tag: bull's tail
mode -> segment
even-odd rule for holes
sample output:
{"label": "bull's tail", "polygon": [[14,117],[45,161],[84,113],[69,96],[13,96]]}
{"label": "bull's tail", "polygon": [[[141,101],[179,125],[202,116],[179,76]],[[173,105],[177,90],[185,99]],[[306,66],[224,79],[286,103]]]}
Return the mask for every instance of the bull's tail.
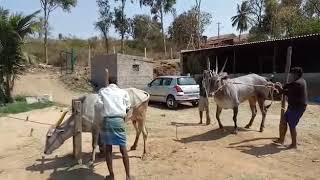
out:
{"label": "bull's tail", "polygon": [[270,104],[265,106],[266,109],[269,109],[273,103],[274,101],[274,92],[276,91],[277,93],[277,89],[275,88],[275,84],[269,81],[267,85],[267,87],[271,90],[269,91],[269,95],[271,98],[271,103]]}

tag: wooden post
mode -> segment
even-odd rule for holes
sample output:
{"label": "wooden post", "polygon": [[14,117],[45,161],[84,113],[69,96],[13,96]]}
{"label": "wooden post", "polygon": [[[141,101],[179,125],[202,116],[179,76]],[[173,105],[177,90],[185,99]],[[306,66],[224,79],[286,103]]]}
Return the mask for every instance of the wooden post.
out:
{"label": "wooden post", "polygon": [[116,54],[116,50],[114,45],[113,47],[113,51],[115,55]]}
{"label": "wooden post", "polygon": [[144,51],[145,58],[147,58],[147,48],[145,46]]}
{"label": "wooden post", "polygon": [[105,82],[105,83],[106,88],[109,84],[109,73],[108,69],[105,69],[105,79],[106,77]]}
{"label": "wooden post", "polygon": [[[287,52],[286,67],[285,72],[286,76],[285,83],[288,83],[289,79],[289,74],[291,66],[292,49],[291,45],[289,48],[288,46]],[[281,115],[280,120],[283,120],[283,118],[285,111],[285,104],[286,106],[285,99],[285,95],[282,95],[281,110]]]}
{"label": "wooden post", "polygon": [[74,130],[73,143],[73,148],[74,156],[78,164],[82,164],[82,106],[81,101],[77,100],[73,100],[73,111],[75,118]]}
{"label": "wooden post", "polygon": [[170,58],[173,59],[173,50],[171,46],[170,53]]}
{"label": "wooden post", "polygon": [[272,66],[273,68],[272,72],[273,71],[272,73],[276,73],[276,65],[277,51],[277,46],[274,46],[273,59],[272,65],[274,66]]}
{"label": "wooden post", "polygon": [[91,48],[89,44],[88,49],[88,66],[91,67]]}
{"label": "wooden post", "polygon": [[210,58],[208,56],[207,61],[207,70],[210,70],[211,67],[210,62]]}
{"label": "wooden post", "polygon": [[234,48],[233,53],[233,74],[236,74],[236,53]]}

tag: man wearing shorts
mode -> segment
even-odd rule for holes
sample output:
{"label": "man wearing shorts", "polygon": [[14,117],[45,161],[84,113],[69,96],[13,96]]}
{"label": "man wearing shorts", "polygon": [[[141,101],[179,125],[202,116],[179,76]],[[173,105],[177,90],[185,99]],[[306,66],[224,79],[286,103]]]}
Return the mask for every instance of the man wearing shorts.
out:
{"label": "man wearing shorts", "polygon": [[200,90],[199,107],[199,112],[200,120],[199,124],[202,124],[203,123],[202,118],[203,120],[203,111],[206,111],[206,125],[209,125],[211,121],[210,119],[209,110],[209,104],[206,90],[205,89],[203,86],[202,80],[203,82],[203,75],[199,80],[199,86]]}
{"label": "man wearing shorts", "polygon": [[109,80],[110,86],[109,84],[106,88],[102,88],[99,92],[99,103],[102,107],[102,113],[103,119],[102,121],[100,137],[102,142],[105,147],[106,157],[106,161],[110,175],[105,178],[108,180],[114,180],[114,176],[112,160],[112,145],[118,145],[120,148],[126,173],[126,179],[130,180],[129,161],[126,144],[127,139],[126,138],[125,122],[124,119],[130,107],[130,99],[128,93],[124,90],[120,89],[116,84],[115,80],[111,79]]}
{"label": "man wearing shorts", "polygon": [[279,132],[280,136],[276,141],[273,142],[283,145],[284,143],[285,137],[287,130],[287,126],[289,125],[292,140],[292,144],[288,147],[296,149],[297,147],[297,134],[296,127],[298,124],[300,119],[303,115],[306,109],[307,105],[307,88],[306,81],[302,78],[303,72],[302,68],[298,67],[296,67],[291,69],[290,74],[290,83],[285,85],[282,89],[281,87],[279,91],[287,96],[288,104],[288,108],[280,122],[279,128]]}

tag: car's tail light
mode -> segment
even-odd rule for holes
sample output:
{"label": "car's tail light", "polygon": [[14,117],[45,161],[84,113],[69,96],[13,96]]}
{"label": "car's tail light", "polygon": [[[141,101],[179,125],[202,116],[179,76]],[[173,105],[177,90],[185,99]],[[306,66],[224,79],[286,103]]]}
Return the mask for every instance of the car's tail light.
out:
{"label": "car's tail light", "polygon": [[175,88],[177,92],[183,92],[183,91],[180,86],[176,86],[173,88]]}

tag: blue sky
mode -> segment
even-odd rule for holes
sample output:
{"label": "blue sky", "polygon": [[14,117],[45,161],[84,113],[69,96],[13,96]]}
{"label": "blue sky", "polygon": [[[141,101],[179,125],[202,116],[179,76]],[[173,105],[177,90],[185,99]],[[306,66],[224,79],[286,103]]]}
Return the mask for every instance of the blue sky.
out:
{"label": "blue sky", "polygon": [[[50,24],[53,28],[52,36],[56,38],[60,32],[65,36],[72,35],[81,38],[86,38],[94,36],[100,36],[99,32],[95,30],[93,24],[98,18],[96,0],[79,0],[76,8],[71,9],[71,13],[66,13],[59,9],[53,12],[50,18]],[[217,22],[221,22],[221,34],[232,33],[236,33],[236,29],[231,26],[230,18],[236,13],[236,4],[241,2],[241,0],[202,0],[202,10],[212,14],[213,20],[211,25],[206,30],[204,34],[210,37],[217,35]],[[1,6],[14,12],[21,12],[27,14],[40,9],[40,0],[0,0],[0,6]],[[129,0],[127,1],[126,12],[129,18],[136,14],[150,14],[149,9],[145,7],[141,9],[138,4],[131,4]],[[177,0],[177,3],[175,7],[177,10],[177,14],[179,14],[190,9],[195,4],[195,0]],[[168,14],[165,18],[165,26],[168,27],[172,21],[172,15]],[[118,37],[118,35],[112,29],[111,36]]]}

